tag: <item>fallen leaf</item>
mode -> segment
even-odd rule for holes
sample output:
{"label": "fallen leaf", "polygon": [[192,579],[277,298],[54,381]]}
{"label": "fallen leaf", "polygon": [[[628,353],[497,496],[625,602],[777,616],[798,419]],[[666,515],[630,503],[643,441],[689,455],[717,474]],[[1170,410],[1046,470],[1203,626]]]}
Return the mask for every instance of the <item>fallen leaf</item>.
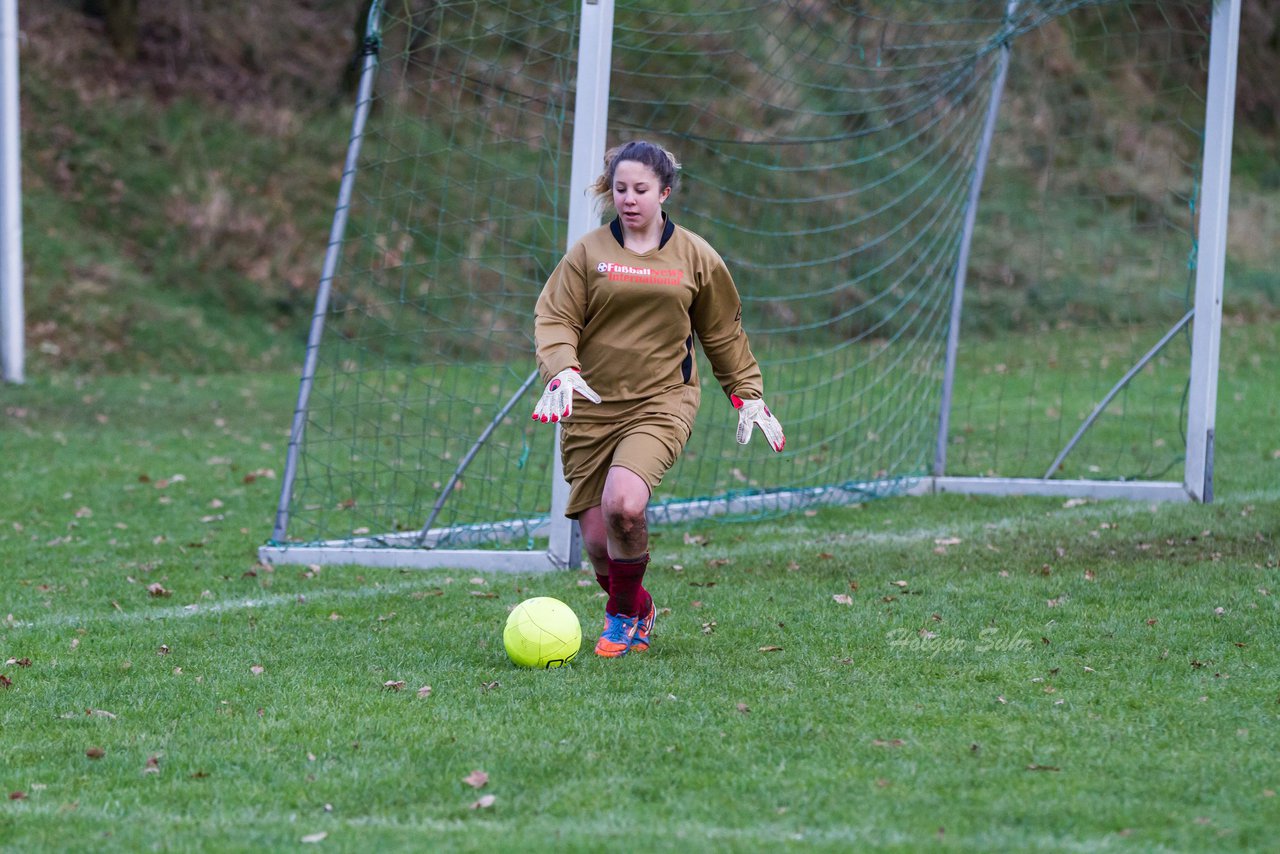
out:
{"label": "fallen leaf", "polygon": [[903,580],[898,580],[896,581],[892,581],[890,585],[896,586],[902,589],[905,589],[909,586],[907,581]]}
{"label": "fallen leaf", "polygon": [[843,605],[852,605],[853,601],[852,597],[847,594],[834,594],[832,598],[835,603]]}
{"label": "fallen leaf", "polygon": [[766,645],[759,648],[759,652],[773,652],[782,651],[784,647],[773,645]]}
{"label": "fallen leaf", "polygon": [[26,799],[27,795],[24,791],[14,791],[8,794],[9,800],[21,800]]}
{"label": "fallen leaf", "polygon": [[159,774],[159,758],[155,755],[151,755],[146,761],[143,773],[146,774]]}
{"label": "fallen leaf", "polygon": [[406,682],[402,680],[389,680],[384,682],[382,687],[387,690],[395,692],[402,690],[405,686]]}
{"label": "fallen leaf", "polygon": [[936,538],[934,541],[936,546],[949,546],[961,544],[963,540],[956,537],[948,537],[944,538]]}
{"label": "fallen leaf", "polygon": [[489,780],[489,775],[482,770],[477,769],[472,771],[470,774],[463,778],[463,782],[475,789],[483,788]]}
{"label": "fallen leaf", "polygon": [[165,588],[160,583],[153,583],[147,587],[147,591],[150,596],[155,598],[164,597],[168,597],[172,595],[171,591]]}
{"label": "fallen leaf", "polygon": [[474,810],[489,808],[493,806],[496,801],[496,796],[491,794],[487,794],[482,796],[476,801],[470,805],[470,808]]}
{"label": "fallen leaf", "polygon": [[1026,770],[1031,771],[1046,771],[1057,772],[1061,770],[1060,767],[1056,766],[1041,765],[1033,763],[1026,766]]}
{"label": "fallen leaf", "polygon": [[265,668],[261,665],[255,664],[250,667],[251,673],[254,675],[260,675],[265,672]]}
{"label": "fallen leaf", "polygon": [[89,747],[85,752],[85,755],[89,758],[95,760],[103,758],[105,755],[105,751],[102,747]]}
{"label": "fallen leaf", "polygon": [[11,687],[13,683],[11,679],[4,674],[0,674],[0,688],[7,688]]}
{"label": "fallen leaf", "polygon": [[418,698],[424,699],[430,696],[432,692],[432,687],[429,685],[423,685],[417,691]]}
{"label": "fallen leaf", "polygon": [[117,715],[106,710],[89,708],[90,709],[86,709],[86,716],[103,717],[109,719],[116,719]]}
{"label": "fallen leaf", "polygon": [[744,703],[738,702],[736,706],[737,711],[741,713],[746,714],[750,713],[750,708]]}
{"label": "fallen leaf", "polygon": [[895,738],[890,740],[876,739],[872,741],[872,746],[896,748],[904,746],[906,743],[903,739]]}
{"label": "fallen leaf", "polygon": [[318,843],[327,838],[327,832],[319,832],[303,836],[300,840],[301,843]]}
{"label": "fallen leaf", "polygon": [[469,591],[471,596],[479,598],[484,598],[488,599],[497,598],[498,594],[494,592],[490,592],[477,590]]}

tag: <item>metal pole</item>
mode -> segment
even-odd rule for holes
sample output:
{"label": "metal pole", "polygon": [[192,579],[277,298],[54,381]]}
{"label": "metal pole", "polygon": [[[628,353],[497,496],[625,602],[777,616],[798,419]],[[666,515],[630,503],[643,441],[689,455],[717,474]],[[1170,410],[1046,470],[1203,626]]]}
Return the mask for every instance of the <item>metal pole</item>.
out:
{"label": "metal pole", "polygon": [[1049,480],[1076,445],[1114,398],[1132,379],[1141,369],[1155,357],[1192,318],[1195,310],[1190,310],[1145,354],[1121,378],[1095,407],[1050,465],[1041,480]]}
{"label": "metal pole", "polygon": [[[571,247],[586,234],[600,225],[598,210],[586,191],[602,167],[606,139],[614,9],[614,0],[583,0],[579,45],[570,187],[570,199],[567,226],[567,246]],[[549,551],[551,562],[558,566],[577,566],[580,562],[580,551],[575,522],[563,516],[568,503],[569,488],[563,474],[558,424],[555,432]]]}
{"label": "metal pole", "polygon": [[1184,485],[1192,499],[1208,503],[1213,499],[1212,467],[1227,234],[1241,0],[1220,0],[1214,4],[1211,34],[1197,247],[1196,251],[1195,316],[1192,332],[1191,361]]}
{"label": "metal pole", "polygon": [[539,377],[538,371],[534,370],[492,419],[459,463],[450,479],[439,495],[415,542],[415,546],[420,548],[424,545],[432,527],[442,510],[445,503],[456,487],[463,473],[497,427]]}
{"label": "metal pole", "polygon": [[370,108],[380,45],[380,1],[376,0],[371,5],[366,32],[362,72],[360,78],[356,108],[334,216],[324,259],[308,340],[297,402],[295,408],[272,539],[277,544],[285,541],[289,521],[289,508],[307,416],[309,398],[314,382],[315,372],[333,279],[340,259],[364,129]]}
{"label": "metal pole", "polygon": [[21,188],[20,121],[18,74],[18,56],[19,34],[16,0],[0,0],[0,374],[5,382],[24,383],[24,328]]}
{"label": "metal pole", "polygon": [[963,224],[958,257],[955,271],[945,359],[937,439],[933,472],[938,477],[945,475],[950,413],[958,351],[961,317],[968,262],[978,206],[1011,54],[1011,35],[1009,31],[1018,0],[1010,0],[1006,8],[1005,30],[984,125],[976,157]]}

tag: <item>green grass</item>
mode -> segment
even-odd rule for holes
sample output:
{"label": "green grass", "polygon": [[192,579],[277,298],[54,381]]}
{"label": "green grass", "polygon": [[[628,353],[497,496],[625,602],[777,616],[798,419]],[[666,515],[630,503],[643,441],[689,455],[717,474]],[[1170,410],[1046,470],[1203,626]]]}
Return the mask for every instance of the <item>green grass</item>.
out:
{"label": "green grass", "polygon": [[[589,654],[560,672],[522,672],[506,662],[499,635],[509,607],[529,595],[557,595],[579,613],[589,645],[602,606],[589,574],[566,572],[535,576],[258,566],[254,549],[269,533],[295,380],[289,374],[45,380],[1,391],[4,507],[0,512],[0,671],[12,684],[0,689],[0,848],[4,850],[255,850],[291,848],[314,833],[335,850],[589,850],[638,843],[657,850],[794,850],[1265,849],[1280,818],[1280,775],[1273,760],[1280,710],[1280,573],[1274,348],[1275,324],[1226,328],[1218,423],[1218,502],[1207,506],[942,497],[892,500],[745,525],[705,524],[656,530],[650,581],[662,611],[651,652],[608,663]],[[476,768],[490,775],[480,791],[462,782]],[[470,808],[484,794],[496,796],[491,808]]]}

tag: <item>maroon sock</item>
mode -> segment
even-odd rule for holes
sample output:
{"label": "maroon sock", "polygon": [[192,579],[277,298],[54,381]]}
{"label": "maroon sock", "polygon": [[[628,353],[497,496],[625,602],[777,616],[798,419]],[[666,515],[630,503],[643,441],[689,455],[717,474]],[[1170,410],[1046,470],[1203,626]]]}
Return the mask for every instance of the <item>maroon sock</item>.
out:
{"label": "maroon sock", "polygon": [[641,605],[642,580],[649,560],[648,553],[638,558],[623,560],[609,559],[609,598],[606,607],[606,613],[635,617],[640,613],[637,606]]}
{"label": "maroon sock", "polygon": [[653,606],[653,600],[651,595],[648,590],[641,585],[636,596],[636,609],[639,616],[644,617],[648,615]]}
{"label": "maroon sock", "polygon": [[604,574],[596,573],[595,577],[598,584],[606,594],[610,592],[609,574]]}

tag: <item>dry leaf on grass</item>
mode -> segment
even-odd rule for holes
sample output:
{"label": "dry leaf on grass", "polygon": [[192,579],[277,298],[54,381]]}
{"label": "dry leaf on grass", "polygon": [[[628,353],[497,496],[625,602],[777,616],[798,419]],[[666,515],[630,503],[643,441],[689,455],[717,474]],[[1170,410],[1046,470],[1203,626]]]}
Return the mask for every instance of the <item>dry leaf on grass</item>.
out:
{"label": "dry leaf on grass", "polygon": [[474,810],[484,809],[492,807],[496,801],[496,796],[491,794],[487,794],[482,796],[476,801],[471,804],[470,808]]}
{"label": "dry leaf on grass", "polygon": [[482,770],[476,769],[463,778],[463,782],[475,789],[483,788],[489,780],[489,775]]}
{"label": "dry leaf on grass", "polygon": [[85,754],[88,758],[96,760],[105,757],[105,749],[96,746],[88,748],[85,752]]}
{"label": "dry leaf on grass", "polygon": [[406,682],[402,680],[389,680],[384,682],[382,687],[387,690],[397,692],[401,690],[406,686]]}
{"label": "dry leaf on grass", "polygon": [[318,843],[327,838],[328,833],[323,831],[302,836],[299,842],[304,843]]}
{"label": "dry leaf on grass", "polygon": [[835,603],[843,605],[852,605],[853,601],[852,597],[847,594],[834,594],[832,598]]}
{"label": "dry leaf on grass", "polygon": [[429,685],[422,685],[417,691],[418,698],[424,699],[430,696],[432,692],[432,687]]}
{"label": "dry leaf on grass", "polygon": [[775,645],[766,645],[759,648],[759,652],[773,652],[782,651],[783,647]]}

